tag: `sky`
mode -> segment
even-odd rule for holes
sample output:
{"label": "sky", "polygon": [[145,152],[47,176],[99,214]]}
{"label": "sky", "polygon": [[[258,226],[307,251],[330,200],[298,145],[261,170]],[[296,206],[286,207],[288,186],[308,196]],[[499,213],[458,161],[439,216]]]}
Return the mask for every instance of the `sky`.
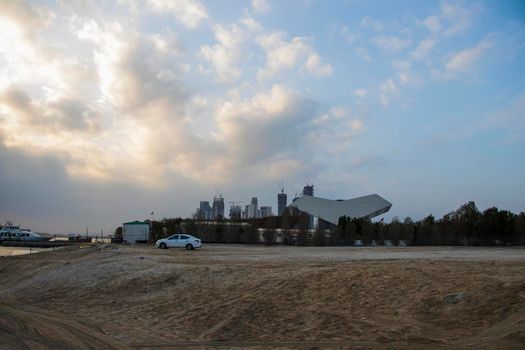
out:
{"label": "sky", "polygon": [[411,217],[417,221],[430,213],[440,217],[472,199],[481,210],[494,206],[518,213],[525,210],[525,1],[319,1],[313,0],[193,1],[189,0],[101,1],[0,1],[0,222],[8,220],[39,232],[111,232],[123,222],[146,219],[154,212],[155,218],[191,216],[202,200],[210,201],[219,191],[227,203],[233,201],[246,205],[253,196],[276,211],[280,181],[291,199],[307,183],[313,183],[316,196],[340,200],[375,193],[394,203],[385,219]]}

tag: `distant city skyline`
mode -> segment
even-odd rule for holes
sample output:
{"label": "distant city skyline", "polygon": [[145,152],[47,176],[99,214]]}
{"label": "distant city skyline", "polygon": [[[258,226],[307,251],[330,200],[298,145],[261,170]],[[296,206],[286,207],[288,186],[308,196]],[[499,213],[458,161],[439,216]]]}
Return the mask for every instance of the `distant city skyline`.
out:
{"label": "distant city skyline", "polygon": [[110,232],[124,222],[165,217],[190,217],[205,199],[212,209],[218,186],[224,195],[224,208],[216,202],[215,210],[228,216],[230,201],[258,199],[258,206],[272,206],[274,215],[280,210],[277,200],[283,182],[289,204],[308,182],[315,185],[315,196],[330,199],[346,199],[377,193],[394,204],[384,219],[411,217],[416,221],[431,213],[438,218],[468,201],[475,201],[481,210],[494,206],[518,213],[525,210],[525,164],[522,160],[525,140],[525,1],[358,1],[202,1],[198,0],[86,2],[85,1],[0,1],[0,219],[41,232]]}

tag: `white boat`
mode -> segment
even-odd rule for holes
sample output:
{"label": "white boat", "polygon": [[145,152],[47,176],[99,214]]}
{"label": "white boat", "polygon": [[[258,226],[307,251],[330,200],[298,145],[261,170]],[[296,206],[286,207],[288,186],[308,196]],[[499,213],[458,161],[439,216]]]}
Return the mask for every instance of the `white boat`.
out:
{"label": "white boat", "polygon": [[8,225],[4,225],[0,230],[0,241],[12,240],[21,241],[46,241],[50,239],[50,238],[42,236],[36,233],[35,233],[28,229],[20,229],[20,226]]}

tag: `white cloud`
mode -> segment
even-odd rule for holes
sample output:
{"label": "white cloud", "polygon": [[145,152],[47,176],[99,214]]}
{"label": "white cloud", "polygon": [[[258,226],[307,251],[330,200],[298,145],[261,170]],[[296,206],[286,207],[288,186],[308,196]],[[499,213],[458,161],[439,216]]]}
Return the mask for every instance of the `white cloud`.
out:
{"label": "white cloud", "polygon": [[416,60],[421,60],[427,57],[434,47],[435,43],[435,40],[431,38],[424,38],[419,44],[416,49],[411,52],[411,57]]}
{"label": "white cloud", "polygon": [[455,73],[468,72],[474,68],[474,63],[479,60],[483,53],[491,47],[493,42],[486,38],[472,48],[466,49],[454,54],[446,63],[445,66],[446,72],[454,74]]}
{"label": "white cloud", "polygon": [[418,20],[416,23],[425,27],[433,34],[442,34],[445,36],[452,36],[464,32],[470,28],[477,15],[480,11],[480,6],[477,4],[469,4],[469,6],[465,6],[457,2],[441,1],[440,11],[438,14],[426,17],[424,20]]}
{"label": "white cloud", "polygon": [[341,35],[346,42],[349,43],[354,43],[357,37],[357,36],[355,33],[351,32],[347,26],[341,26],[339,30]]}
{"label": "white cloud", "polygon": [[[33,35],[34,41],[12,42],[11,49],[17,50],[17,45],[24,45],[35,53],[29,57],[6,62],[9,76],[9,85],[0,87],[0,119],[0,134],[10,135],[2,141],[6,147],[40,155],[52,154],[62,159],[68,175],[99,180],[117,179],[149,186],[158,186],[173,177],[169,174],[197,178],[215,166],[212,155],[221,146],[207,147],[214,140],[202,139],[189,128],[187,116],[198,104],[187,103],[191,98],[180,78],[182,72],[188,69],[188,64],[182,60],[184,51],[180,46],[176,36],[170,30],[150,35],[142,34],[118,22],[106,22],[76,17],[72,22],[74,36],[67,37],[68,45],[54,45],[52,50],[39,44],[40,37],[47,34],[36,31]],[[76,56],[69,47],[81,46],[85,54]],[[28,77],[12,73],[17,71],[29,73],[42,72]],[[17,26],[27,28],[27,23],[15,20]],[[43,95],[36,87],[44,87]],[[148,168],[148,174],[138,170]]]}
{"label": "white cloud", "polygon": [[[213,45],[203,45],[200,49],[200,54],[202,58],[211,63],[216,73],[216,80],[220,82],[233,82],[241,76],[242,72],[242,65],[247,63],[249,55],[247,52],[247,46],[250,38],[254,35],[262,30],[262,26],[252,18],[246,16],[237,23],[225,25],[216,25],[214,28],[214,33],[217,43]],[[199,68],[199,72],[207,70]]]}
{"label": "white cloud", "polygon": [[355,131],[359,131],[362,130],[363,126],[363,122],[359,119],[355,118],[357,119],[352,119],[350,123],[351,129]]}
{"label": "white cloud", "polygon": [[259,92],[249,99],[241,99],[237,97],[223,102],[219,106],[216,113],[216,119],[219,132],[226,148],[223,160],[230,166],[238,167],[265,166],[277,160],[281,160],[292,150],[304,142],[302,129],[307,127],[317,111],[316,102],[303,98],[297,93],[280,85],[275,85],[268,91]]}
{"label": "white cloud", "polygon": [[412,72],[412,66],[411,62],[407,61],[395,61],[392,65],[396,72],[398,80],[401,85],[405,85],[419,83],[420,79]]}
{"label": "white cloud", "polygon": [[441,31],[442,30],[442,26],[441,21],[438,16],[430,16],[421,21],[418,20],[417,23],[424,26],[425,27],[432,33],[437,33]]}
{"label": "white cloud", "polygon": [[202,20],[208,18],[208,14],[204,5],[198,1],[190,0],[147,0],[148,3],[156,13],[171,15],[188,28],[196,28]]}
{"label": "white cloud", "polygon": [[354,90],[354,95],[360,98],[362,98],[366,97],[367,93],[367,90],[362,88]]}
{"label": "white cloud", "polygon": [[358,117],[350,115],[350,113],[345,107],[340,106],[332,108],[325,113],[315,118],[312,122],[313,126],[308,135],[308,142],[315,146],[320,153],[331,155],[339,155],[347,151],[355,135],[363,130],[364,126],[363,120]]}
{"label": "white cloud", "polygon": [[399,89],[392,78],[389,79],[379,84],[380,97],[379,95],[380,103],[385,107],[389,105],[393,97],[396,97],[399,93]]}
{"label": "white cloud", "polygon": [[317,77],[325,77],[330,75],[334,72],[330,64],[323,64],[319,55],[315,52],[311,52],[308,56],[307,60],[304,67],[309,73]]}
{"label": "white cloud", "polygon": [[285,70],[294,69],[297,65],[301,65],[301,70],[305,71],[310,74],[317,77],[324,77],[332,74],[333,70],[330,64],[323,63],[321,58],[317,52],[307,43],[308,39],[304,37],[293,37],[290,41],[286,41],[286,35],[281,32],[275,32],[259,37],[257,41],[259,45],[266,53],[266,66],[259,70],[257,77],[261,80],[269,79],[274,77]]}
{"label": "white cloud", "polygon": [[382,23],[379,21],[372,18],[368,16],[362,18],[360,22],[361,26],[365,28],[370,29],[376,32],[378,32],[382,31],[384,27]]}
{"label": "white cloud", "polygon": [[201,47],[200,52],[204,59],[211,62],[217,74],[217,79],[222,82],[228,82],[237,79],[242,73],[238,63],[241,57],[242,50],[242,46],[245,40],[245,33],[237,24],[232,24],[228,26],[217,25],[214,29],[215,36],[218,43],[212,46],[205,45]]}
{"label": "white cloud", "polygon": [[252,18],[248,16],[246,16],[240,20],[241,25],[242,24],[248,29],[253,32],[261,31],[263,29],[261,24]]}
{"label": "white cloud", "polygon": [[266,14],[270,12],[271,10],[271,6],[268,2],[267,0],[252,0],[252,5],[255,11],[261,13]]}
{"label": "white cloud", "polygon": [[355,51],[357,55],[365,60],[365,61],[369,62],[373,61],[372,60],[365,47],[360,47],[355,50]]}
{"label": "white cloud", "polygon": [[403,38],[396,36],[378,36],[373,39],[374,43],[383,50],[392,53],[396,53],[408,47],[411,43],[410,39]]}

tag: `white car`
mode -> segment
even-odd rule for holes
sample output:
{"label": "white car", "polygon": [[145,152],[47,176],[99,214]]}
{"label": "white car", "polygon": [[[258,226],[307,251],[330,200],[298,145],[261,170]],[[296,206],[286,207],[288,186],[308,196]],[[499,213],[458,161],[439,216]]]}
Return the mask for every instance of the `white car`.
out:
{"label": "white car", "polygon": [[180,247],[184,248],[184,247],[188,250],[193,250],[193,249],[202,247],[202,243],[201,240],[193,236],[186,234],[176,234],[169,237],[162,239],[156,241],[155,245],[159,248],[166,249],[172,247]]}

